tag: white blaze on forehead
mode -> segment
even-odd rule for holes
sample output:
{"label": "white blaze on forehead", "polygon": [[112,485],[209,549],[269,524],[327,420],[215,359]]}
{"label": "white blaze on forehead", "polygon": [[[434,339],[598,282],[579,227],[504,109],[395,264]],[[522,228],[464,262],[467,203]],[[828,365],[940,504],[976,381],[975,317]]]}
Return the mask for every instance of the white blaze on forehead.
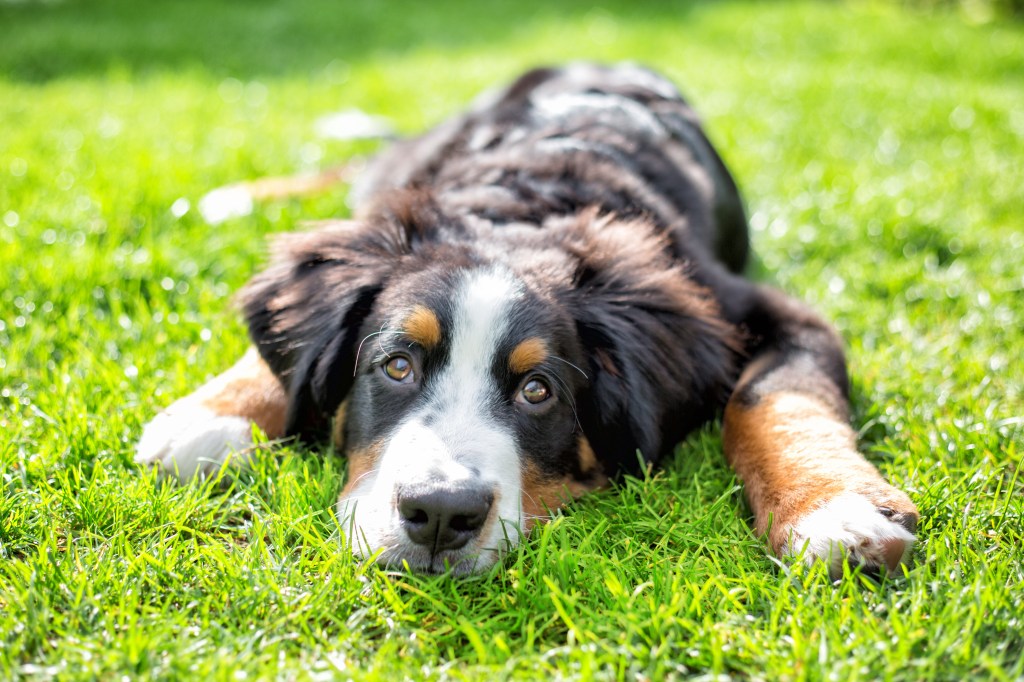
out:
{"label": "white blaze on forehead", "polygon": [[514,302],[523,295],[521,286],[507,272],[495,269],[488,269],[465,272],[460,283],[455,312],[448,370],[444,389],[482,398],[479,392],[487,390],[485,384],[491,380],[491,367],[497,350],[497,346],[508,326],[508,317]]}

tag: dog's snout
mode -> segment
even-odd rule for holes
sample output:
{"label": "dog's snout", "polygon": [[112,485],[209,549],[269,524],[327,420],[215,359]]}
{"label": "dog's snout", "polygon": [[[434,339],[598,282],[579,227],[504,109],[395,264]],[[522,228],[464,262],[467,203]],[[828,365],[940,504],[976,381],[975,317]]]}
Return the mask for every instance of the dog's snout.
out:
{"label": "dog's snout", "polygon": [[459,549],[480,532],[488,517],[494,501],[494,495],[490,489],[478,486],[427,485],[400,489],[397,502],[404,529],[413,542],[430,548],[432,552]]}

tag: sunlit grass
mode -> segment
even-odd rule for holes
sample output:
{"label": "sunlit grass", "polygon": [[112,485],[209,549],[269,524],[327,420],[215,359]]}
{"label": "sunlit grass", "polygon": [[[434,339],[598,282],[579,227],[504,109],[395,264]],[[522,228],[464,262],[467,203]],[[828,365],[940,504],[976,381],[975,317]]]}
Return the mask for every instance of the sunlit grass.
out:
{"label": "sunlit grass", "polygon": [[[112,1],[0,4],[0,640],[0,678],[269,678],[572,677],[647,678],[708,673],[771,679],[1019,679],[1024,673],[1024,477],[1019,472],[1024,456],[1024,235],[1020,222],[1024,176],[1024,28],[1014,23],[970,28],[953,16],[922,17],[872,5],[724,3],[705,6],[561,3],[541,6],[416,3],[128,3]],[[849,345],[861,446],[893,482],[909,491],[923,512],[916,563],[905,578],[879,585],[855,575],[834,587],[821,568],[778,566],[751,532],[741,490],[722,459],[715,426],[692,437],[663,471],[580,501],[487,574],[460,580],[384,573],[347,555],[330,509],[344,478],[341,460],[283,445],[260,454],[253,469],[232,480],[176,487],[134,467],[130,457],[141,426],[156,410],[236,359],[247,343],[229,298],[264,259],[265,235],[347,210],[340,194],[264,205],[251,217],[210,228],[195,213],[196,200],[212,187],[247,177],[292,173],[368,152],[370,145],[317,140],[311,123],[322,114],[353,106],[390,117],[405,132],[421,129],[455,111],[478,91],[534,63],[583,58],[640,60],[673,76],[694,102],[747,195],[761,276],[809,300],[838,325]]]}

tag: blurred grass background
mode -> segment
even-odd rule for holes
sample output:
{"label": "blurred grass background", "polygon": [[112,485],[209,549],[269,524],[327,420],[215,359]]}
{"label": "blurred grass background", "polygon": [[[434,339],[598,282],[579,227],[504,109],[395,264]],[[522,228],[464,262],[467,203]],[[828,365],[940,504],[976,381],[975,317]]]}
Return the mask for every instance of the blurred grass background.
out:
{"label": "blurred grass background", "polygon": [[[61,2],[0,2],[0,477],[0,678],[281,678],[651,678],[720,674],[753,679],[1020,679],[1024,672],[1023,444],[1024,440],[1024,229],[1024,31],[1012,2],[896,3],[781,2],[653,3],[412,2],[68,0]],[[908,490],[923,513],[915,566],[906,578],[878,585],[854,576],[834,587],[820,568],[778,567],[751,533],[741,492],[721,457],[717,426],[690,438],[663,472],[581,501],[487,574],[461,581],[385,573],[354,562],[341,547],[331,508],[343,478],[343,462],[283,445],[263,454],[252,471],[223,486],[170,486],[135,468],[130,457],[142,424],[161,407],[234,361],[247,344],[229,297],[264,260],[266,234],[347,212],[340,193],[262,205],[253,216],[210,227],[196,213],[196,200],[213,187],[246,178],[324,167],[373,150],[373,143],[318,140],[312,124],[319,116],[352,106],[391,118],[403,132],[416,132],[458,110],[476,93],[533,65],[581,58],[643,61],[671,76],[694,103],[747,197],[760,276],[808,300],[837,324],[849,346],[860,445],[894,483]]]}

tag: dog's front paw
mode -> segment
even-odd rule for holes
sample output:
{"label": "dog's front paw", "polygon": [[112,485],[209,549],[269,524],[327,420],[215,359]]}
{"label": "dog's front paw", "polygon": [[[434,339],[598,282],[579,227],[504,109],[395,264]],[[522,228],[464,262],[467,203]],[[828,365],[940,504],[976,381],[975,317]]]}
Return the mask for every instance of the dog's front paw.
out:
{"label": "dog's front paw", "polygon": [[197,475],[208,475],[217,471],[228,458],[236,457],[243,461],[247,458],[246,449],[252,445],[252,426],[249,420],[238,416],[220,415],[204,407],[196,405],[187,406],[179,403],[160,413],[146,425],[136,449],[135,461],[140,464],[158,466],[162,473],[173,475],[183,482]]}
{"label": "dog's front paw", "polygon": [[820,560],[828,564],[831,578],[836,579],[842,576],[844,562],[848,561],[853,565],[860,564],[868,571],[883,571],[892,576],[901,564],[908,562],[915,537],[918,515],[917,510],[906,495],[892,488],[889,494],[880,499],[858,492],[847,492],[823,501],[792,525],[781,552],[802,556],[808,564]]}

